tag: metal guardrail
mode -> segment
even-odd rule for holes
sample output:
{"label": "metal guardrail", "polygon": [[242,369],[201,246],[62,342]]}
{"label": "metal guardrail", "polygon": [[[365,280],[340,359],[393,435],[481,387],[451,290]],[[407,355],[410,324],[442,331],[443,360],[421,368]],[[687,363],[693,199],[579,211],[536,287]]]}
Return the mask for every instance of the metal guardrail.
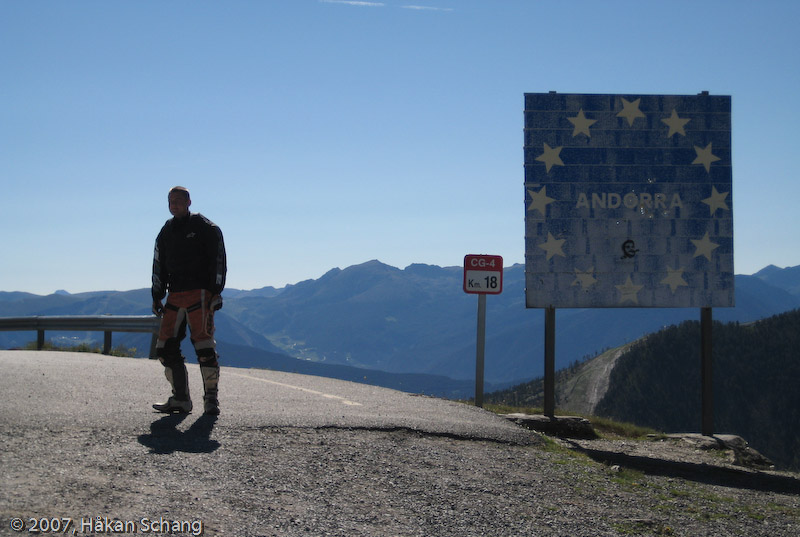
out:
{"label": "metal guardrail", "polygon": [[47,316],[13,317],[0,318],[0,331],[37,331],[37,349],[41,350],[44,346],[45,336],[45,331],[99,331],[104,332],[103,354],[110,354],[112,345],[112,332],[129,332],[152,333],[149,357],[154,357],[157,338],[160,325],[160,318],[150,315],[144,316],[99,315],[97,316]]}

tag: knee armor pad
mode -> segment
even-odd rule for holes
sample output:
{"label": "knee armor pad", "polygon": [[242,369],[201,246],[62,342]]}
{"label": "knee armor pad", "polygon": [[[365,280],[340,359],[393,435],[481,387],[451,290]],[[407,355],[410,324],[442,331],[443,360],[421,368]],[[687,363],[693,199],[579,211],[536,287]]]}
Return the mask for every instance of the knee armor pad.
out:
{"label": "knee armor pad", "polygon": [[156,351],[157,356],[162,363],[166,366],[185,361],[181,353],[180,342],[177,338],[168,338],[162,348],[157,348]]}
{"label": "knee armor pad", "polygon": [[205,349],[198,352],[198,360],[199,364],[203,367],[210,367],[215,368],[219,367],[218,360],[218,356],[216,352],[212,349]]}

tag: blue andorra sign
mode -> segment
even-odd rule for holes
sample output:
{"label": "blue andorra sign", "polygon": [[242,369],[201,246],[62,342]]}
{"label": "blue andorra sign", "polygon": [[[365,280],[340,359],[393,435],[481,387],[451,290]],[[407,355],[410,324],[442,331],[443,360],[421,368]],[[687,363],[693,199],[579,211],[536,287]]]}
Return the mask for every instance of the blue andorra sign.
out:
{"label": "blue andorra sign", "polygon": [[626,95],[562,94],[552,93],[525,93],[524,125],[526,306],[532,308],[635,307],[729,307],[734,305],[734,283],[730,96],[700,95]]}

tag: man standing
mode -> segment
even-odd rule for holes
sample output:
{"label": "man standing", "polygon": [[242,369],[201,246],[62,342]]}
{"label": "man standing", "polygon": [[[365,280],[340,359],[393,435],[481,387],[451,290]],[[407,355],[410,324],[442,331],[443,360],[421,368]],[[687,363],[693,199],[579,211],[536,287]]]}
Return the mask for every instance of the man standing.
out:
{"label": "man standing", "polygon": [[[191,204],[189,191],[185,187],[176,186],[169,191],[168,198],[169,210],[173,217],[165,223],[156,240],[153,263],[152,284],[153,312],[162,319],[156,350],[158,358],[165,368],[165,375],[172,388],[172,394],[166,403],[152,405],[157,411],[165,413],[187,413],[192,411],[187,372],[180,345],[186,334],[186,325],[190,328],[191,338],[200,366],[204,388],[204,414],[219,415],[218,389],[219,367],[214,336],[213,313],[222,307],[222,294],[227,270],[225,249],[221,229],[201,214],[188,211]],[[161,303],[167,295],[166,305]]]}

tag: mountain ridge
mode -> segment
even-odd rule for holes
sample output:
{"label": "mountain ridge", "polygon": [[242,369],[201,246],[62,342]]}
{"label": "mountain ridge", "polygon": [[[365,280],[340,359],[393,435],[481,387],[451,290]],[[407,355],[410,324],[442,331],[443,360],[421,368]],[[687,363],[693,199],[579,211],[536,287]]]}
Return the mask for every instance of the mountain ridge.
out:
{"label": "mountain ridge", "polygon": [[[223,362],[254,364],[248,353],[257,354],[257,350],[284,354],[303,361],[399,374],[429,375],[453,380],[455,385],[465,386],[475,378],[476,298],[462,291],[463,267],[441,267],[417,263],[401,269],[373,260],[343,269],[333,268],[316,280],[307,280],[279,289],[268,287],[246,291],[228,288],[223,294],[226,304],[217,317],[217,340],[239,346],[236,355],[222,357]],[[487,297],[486,383],[493,386],[513,385],[542,375],[543,368],[543,346],[544,318],[542,311],[525,309],[523,264],[515,264],[505,269],[503,294]],[[616,309],[596,310],[564,309],[557,312],[556,366],[558,370],[661,328],[700,316],[697,309]],[[0,292],[0,316],[99,314],[103,313],[145,315],[150,313],[150,289],[126,291],[103,291],[65,295],[57,294],[42,296],[16,292]],[[800,306],[800,294],[791,293],[800,282],[799,266],[786,269],[767,267],[755,275],[736,277],[737,307],[714,310],[715,320],[749,322]],[[144,349],[150,348],[142,336],[115,333],[114,342]],[[20,336],[0,332],[0,346],[24,346]],[[99,338],[101,334],[71,334],[79,339]]]}

